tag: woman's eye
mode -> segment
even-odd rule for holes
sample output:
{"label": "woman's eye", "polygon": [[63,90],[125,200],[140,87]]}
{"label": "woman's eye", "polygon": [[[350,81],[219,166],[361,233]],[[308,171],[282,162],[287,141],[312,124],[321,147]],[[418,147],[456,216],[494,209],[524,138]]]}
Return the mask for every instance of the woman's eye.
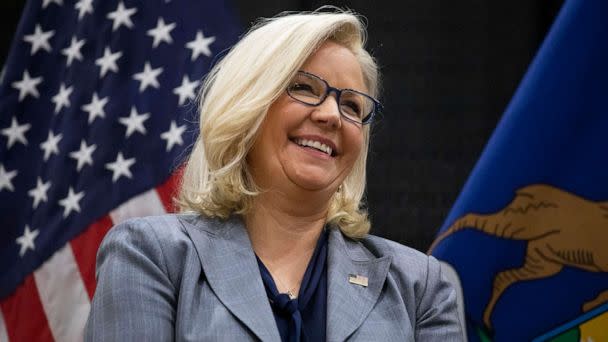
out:
{"label": "woman's eye", "polygon": [[352,115],[359,116],[361,112],[359,104],[355,102],[349,101],[347,101],[342,103],[342,106],[348,113]]}
{"label": "woman's eye", "polygon": [[295,83],[290,86],[292,91],[303,92],[308,92],[312,93],[313,92],[313,88],[309,85],[304,83]]}

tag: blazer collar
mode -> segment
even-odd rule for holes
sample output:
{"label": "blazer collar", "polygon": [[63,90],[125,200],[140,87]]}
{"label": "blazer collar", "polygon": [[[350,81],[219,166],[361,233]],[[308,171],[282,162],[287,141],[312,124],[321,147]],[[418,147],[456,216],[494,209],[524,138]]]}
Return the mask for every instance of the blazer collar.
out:
{"label": "blazer collar", "polygon": [[[197,251],[207,281],[221,302],[262,341],[281,341],[264,287],[251,243],[241,218],[235,215],[227,220],[193,218],[188,220],[191,224],[184,225]],[[331,228],[328,244],[327,275],[328,283],[326,337],[327,341],[344,341],[361,325],[377,301],[389,270],[391,258],[388,256],[377,258],[360,243],[344,237],[339,229]],[[349,275],[368,277],[368,286],[366,287],[349,282]]]}
{"label": "blazer collar", "polygon": [[[331,341],[344,341],[361,325],[376,303],[378,299],[388,273],[391,260],[391,256],[376,257],[358,242],[344,237],[339,229],[333,228],[330,232],[328,254],[328,282],[326,340]],[[348,280],[350,275],[368,277],[368,287],[352,283]]]}
{"label": "blazer collar", "polygon": [[242,220],[236,215],[225,221],[217,219],[194,219],[191,225],[185,225],[186,229],[196,248],[204,273],[209,285],[222,303],[262,341],[281,341],[274,318],[264,287],[253,250]]}

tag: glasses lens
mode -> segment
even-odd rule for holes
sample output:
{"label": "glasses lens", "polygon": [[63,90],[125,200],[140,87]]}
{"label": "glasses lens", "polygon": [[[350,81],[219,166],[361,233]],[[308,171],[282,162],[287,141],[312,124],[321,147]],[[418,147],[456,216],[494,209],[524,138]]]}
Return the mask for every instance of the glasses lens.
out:
{"label": "glasses lens", "polygon": [[362,123],[367,121],[369,117],[372,113],[374,108],[374,101],[370,98],[362,94],[349,90],[343,90],[340,99],[340,109],[342,114],[348,118],[356,122]]}
{"label": "glasses lens", "polygon": [[297,73],[295,77],[289,84],[287,88],[287,91],[290,96],[299,101],[312,105],[318,105],[322,100],[326,92],[326,87],[325,83],[313,76],[301,73]]}

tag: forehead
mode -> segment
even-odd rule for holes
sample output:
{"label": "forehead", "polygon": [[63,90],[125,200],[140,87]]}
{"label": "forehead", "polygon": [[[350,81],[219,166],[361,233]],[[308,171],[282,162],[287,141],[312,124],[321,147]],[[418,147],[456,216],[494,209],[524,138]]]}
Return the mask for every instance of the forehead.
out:
{"label": "forehead", "polygon": [[327,41],[320,46],[318,50],[309,57],[303,65],[302,70],[316,75],[324,79],[331,85],[335,87],[352,89],[364,92],[367,92],[360,64],[355,55],[347,48],[335,42]]}

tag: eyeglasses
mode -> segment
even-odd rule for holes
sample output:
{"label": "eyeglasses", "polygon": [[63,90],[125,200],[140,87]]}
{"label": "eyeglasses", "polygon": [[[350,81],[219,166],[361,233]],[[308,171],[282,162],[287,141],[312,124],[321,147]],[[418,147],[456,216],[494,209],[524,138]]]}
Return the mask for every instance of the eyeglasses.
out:
{"label": "eyeglasses", "polygon": [[357,124],[365,125],[371,123],[375,114],[381,110],[382,106],[379,101],[368,95],[358,91],[350,89],[339,89],[331,86],[323,79],[313,74],[302,71],[298,71],[294,78],[290,82],[287,88],[287,92],[290,97],[297,101],[308,105],[317,106],[324,102],[331,92],[335,92],[340,114],[347,120]]}

